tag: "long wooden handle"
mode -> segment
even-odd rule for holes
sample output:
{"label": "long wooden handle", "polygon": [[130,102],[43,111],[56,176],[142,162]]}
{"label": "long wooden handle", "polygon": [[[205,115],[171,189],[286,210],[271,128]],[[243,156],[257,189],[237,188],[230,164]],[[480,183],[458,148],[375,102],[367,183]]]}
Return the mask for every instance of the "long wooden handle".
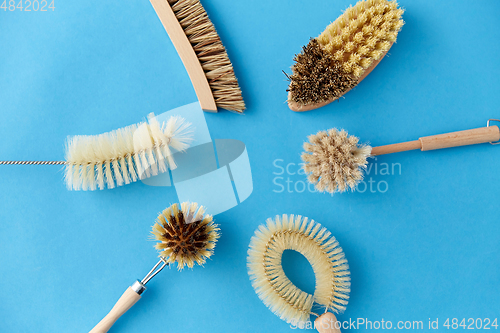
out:
{"label": "long wooden handle", "polygon": [[151,3],[168,34],[187,71],[202,109],[208,111],[217,112],[217,107],[210,87],[204,71],[190,42],[167,0],[150,0]]}
{"label": "long wooden handle", "polygon": [[340,329],[338,327],[337,320],[334,314],[330,312],[326,312],[320,316],[315,320],[315,326],[319,333],[341,333]]}
{"label": "long wooden handle", "polygon": [[500,140],[500,130],[498,126],[490,126],[486,127],[449,133],[431,136],[423,137],[418,140],[407,142],[376,147],[372,149],[371,155],[375,156],[411,150],[420,149],[424,151],[455,147],[490,142],[495,142]]}
{"label": "long wooden handle", "polygon": [[88,333],[106,333],[120,317],[134,305],[141,297],[140,295],[129,287],[120,298],[108,314]]}

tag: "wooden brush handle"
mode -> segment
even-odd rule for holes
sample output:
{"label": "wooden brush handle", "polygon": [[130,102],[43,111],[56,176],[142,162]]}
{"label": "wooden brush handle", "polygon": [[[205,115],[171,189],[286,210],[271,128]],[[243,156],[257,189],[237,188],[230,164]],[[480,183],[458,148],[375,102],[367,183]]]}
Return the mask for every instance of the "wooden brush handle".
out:
{"label": "wooden brush handle", "polygon": [[217,107],[210,87],[204,71],[190,42],[167,0],[150,0],[151,3],[168,34],[187,71],[199,101],[202,109],[208,111],[217,112]]}
{"label": "wooden brush handle", "polygon": [[319,333],[341,333],[340,329],[336,328],[336,324],[337,320],[334,314],[330,312],[325,312],[325,313],[318,317],[315,321],[315,326]]}
{"label": "wooden brush handle", "polygon": [[424,151],[455,147],[483,143],[499,141],[500,139],[500,130],[498,126],[490,126],[486,127],[449,133],[431,136],[423,137],[418,140],[407,142],[376,147],[372,149],[371,155],[375,156],[399,152],[418,149]]}
{"label": "wooden brush handle", "polygon": [[134,305],[141,297],[139,294],[130,287],[123,293],[123,294],[108,314],[88,333],[106,333],[120,317]]}

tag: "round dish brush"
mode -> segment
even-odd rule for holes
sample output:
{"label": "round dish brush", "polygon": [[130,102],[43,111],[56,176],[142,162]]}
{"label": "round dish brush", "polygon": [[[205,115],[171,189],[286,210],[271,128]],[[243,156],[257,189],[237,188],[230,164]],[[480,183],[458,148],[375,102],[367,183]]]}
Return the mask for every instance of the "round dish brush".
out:
{"label": "round dish brush", "polygon": [[290,81],[288,92],[288,105],[292,111],[306,111],[318,108],[328,104],[336,100],[345,94],[359,83],[377,66],[396,40],[397,35],[404,23],[402,19],[403,9],[399,8],[396,1],[378,0],[365,0],[357,3],[354,7],[350,7],[332,23],[317,38],[311,39],[308,45],[304,47],[302,52],[294,58],[295,63],[292,67],[292,74],[288,77]]}
{"label": "round dish brush", "polygon": [[[347,261],[343,252],[337,241],[326,228],[312,220],[292,215],[283,215],[272,219],[268,219],[266,225],[259,226],[251,240],[248,252],[248,270],[251,282],[258,296],[270,310],[288,323],[299,325],[308,320],[311,314],[316,315],[315,325],[320,332],[339,332],[334,328],[336,322],[335,315],[327,310],[337,313],[343,312],[348,302],[350,287],[350,275]],[[294,250],[304,255],[311,265],[316,277],[316,286],[314,295],[309,294],[296,287],[285,274],[281,265],[282,254],[286,249]],[[325,311],[321,316],[311,311],[314,303],[324,307]]]}
{"label": "round dish brush", "polygon": [[359,139],[343,130],[331,129],[327,131],[322,131],[308,137],[309,142],[304,143],[304,152],[301,157],[304,162],[303,169],[308,175],[309,182],[315,185],[316,189],[321,192],[326,191],[330,193],[343,192],[349,189],[354,190],[357,185],[363,178],[363,171],[366,167],[368,157],[419,149],[423,151],[462,146],[489,142],[493,144],[500,139],[500,131],[498,126],[490,126],[490,121],[500,121],[495,119],[489,119],[486,127],[425,137],[413,141],[371,148],[369,145],[359,144]]}
{"label": "round dish brush", "polygon": [[165,172],[167,168],[175,169],[176,165],[173,158],[172,148],[178,151],[183,151],[188,148],[192,138],[191,124],[186,122],[183,118],[175,116],[160,125],[151,113],[148,121],[115,130],[104,134],[89,136],[74,136],[68,137],[66,145],[66,161],[0,161],[0,165],[65,165],[65,179],[68,190],[92,190],[110,188],[127,184]]}
{"label": "round dish brush", "polygon": [[160,259],[142,281],[137,280],[133,285],[126,290],[109,313],[92,329],[89,333],[106,333],[117,320],[141,298],[141,294],[146,290],[146,284],[167,265],[177,262],[177,266],[180,271],[186,266],[192,268],[195,263],[203,265],[212,254],[219,236],[219,229],[210,215],[204,215],[204,207],[194,203],[182,203],[180,209],[178,204],[173,205],[163,211],[158,217],[151,233],[158,242],[155,246],[160,251]]}

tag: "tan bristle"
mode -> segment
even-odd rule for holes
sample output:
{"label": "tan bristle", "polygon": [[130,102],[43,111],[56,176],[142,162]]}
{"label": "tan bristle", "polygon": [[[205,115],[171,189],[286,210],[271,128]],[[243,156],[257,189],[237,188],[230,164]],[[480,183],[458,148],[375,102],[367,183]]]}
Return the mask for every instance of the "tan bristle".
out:
{"label": "tan bristle", "polygon": [[[361,77],[367,68],[391,47],[391,43],[396,41],[396,37],[404,23],[402,19],[403,9],[397,8],[397,1],[377,0],[359,1],[354,7],[350,7],[339,18],[329,25],[321,35],[317,39],[322,48],[342,59],[344,68],[348,72],[352,74],[357,78]],[[339,37],[342,39],[343,43],[337,43]]]}
{"label": "tan bristle", "polygon": [[350,135],[344,130],[331,129],[327,131],[321,131],[314,135],[308,136],[309,142],[304,143],[304,152],[301,157],[304,162],[303,169],[308,174],[308,179],[310,183],[314,184],[316,189],[321,192],[326,191],[330,193],[339,192],[343,192],[349,189],[354,190],[356,186],[363,178],[363,174],[361,169],[366,168],[367,163],[367,159],[371,152],[371,147],[367,145],[360,145],[357,137]]}
{"label": "tan bristle", "polygon": [[[261,225],[257,230],[251,240],[248,252],[248,264],[249,275],[253,286],[258,296],[270,310],[288,323],[296,324],[308,320],[314,303],[324,306],[328,310],[338,313],[344,311],[349,299],[350,285],[350,274],[346,258],[338,243],[328,230],[312,220],[293,215],[276,216],[275,220],[269,218],[266,225]],[[296,287],[285,274],[281,265],[282,254],[286,250],[294,250],[304,255],[311,265],[316,276],[316,285],[314,295],[309,294]]]}
{"label": "tan bristle", "polygon": [[178,204],[175,204],[166,209],[158,216],[157,221],[153,227],[152,233],[155,239],[159,241],[155,246],[160,252],[160,256],[164,258],[166,262],[171,263],[177,262],[179,271],[185,266],[192,268],[196,264],[203,265],[212,254],[219,236],[219,227],[214,223],[211,215],[204,215],[204,207],[200,205],[199,210],[197,203],[182,203],[180,209]]}
{"label": "tan bristle", "polygon": [[[314,39],[318,44],[313,56],[307,54],[309,46],[305,47],[302,53],[294,58],[296,62],[292,67],[291,83],[289,89],[289,102],[298,104],[295,108],[299,111],[301,105],[313,104],[336,100],[364,78],[365,71],[370,70],[391,47],[404,23],[402,19],[403,9],[399,8],[396,1],[380,0],[364,0],[357,3],[354,7],[350,7],[339,17],[325,29],[321,35]],[[313,70],[304,70],[304,68],[313,68],[317,63],[320,68],[324,69],[323,75]],[[353,78],[354,84],[346,86],[346,77]],[[324,105],[324,103],[317,106],[302,109],[306,110]],[[311,90],[315,85],[316,91]],[[325,60],[330,59],[330,64]]]}
{"label": "tan bristle", "polygon": [[168,0],[174,12],[193,48],[202,66],[212,91],[217,107],[242,113],[245,109],[245,106],[235,73],[226,51],[214,27],[202,5],[198,0]]}

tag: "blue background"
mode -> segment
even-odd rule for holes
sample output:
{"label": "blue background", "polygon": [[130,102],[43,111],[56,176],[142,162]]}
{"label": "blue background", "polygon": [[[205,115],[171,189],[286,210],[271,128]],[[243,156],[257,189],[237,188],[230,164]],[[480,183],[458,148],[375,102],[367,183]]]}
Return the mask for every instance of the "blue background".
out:
{"label": "blue background", "polygon": [[[226,112],[205,115],[213,138],[233,138],[246,143],[253,172],[254,192],[243,204],[215,217],[223,232],[214,257],[203,267],[183,271],[167,270],[151,281],[143,299],[114,325],[111,332],[289,332],[290,328],[263,305],[251,288],[246,269],[246,250],[256,227],[275,214],[301,214],[322,223],[337,237],[349,260],[352,276],[352,294],[347,310],[339,320],[357,319],[403,321],[439,319],[440,330],[446,318],[494,318],[500,316],[500,227],[499,220],[500,148],[487,144],[429,152],[416,151],[379,157],[377,165],[399,163],[402,174],[383,175],[372,171],[366,178],[387,191],[327,195],[304,190],[304,176],[296,174],[303,142],[309,134],[332,127],[343,128],[376,146],[447,132],[485,126],[487,118],[499,118],[500,1],[401,1],[406,23],[386,59],[356,88],[339,101],[321,109],[300,114],[291,112],[285,103],[287,82],[281,70],[289,72],[293,57],[310,38],[319,35],[352,1],[249,1],[205,0],[204,4],[230,55],[249,110],[242,116]],[[141,121],[149,112],[159,113],[197,100],[190,81],[149,1],[55,1],[55,12],[0,12],[0,160],[62,160],[66,135],[101,133]],[[3,288],[0,298],[0,332],[87,332],[105,315],[128,285],[145,274],[156,261],[156,252],[147,236],[158,213],[177,199],[173,188],[151,187],[138,183],[111,190],[88,192],[67,192],[59,166],[2,166],[0,170],[0,278]],[[295,283],[311,293],[314,288],[314,275],[304,258],[286,254],[284,267]],[[289,173],[282,169],[290,164]]]}

